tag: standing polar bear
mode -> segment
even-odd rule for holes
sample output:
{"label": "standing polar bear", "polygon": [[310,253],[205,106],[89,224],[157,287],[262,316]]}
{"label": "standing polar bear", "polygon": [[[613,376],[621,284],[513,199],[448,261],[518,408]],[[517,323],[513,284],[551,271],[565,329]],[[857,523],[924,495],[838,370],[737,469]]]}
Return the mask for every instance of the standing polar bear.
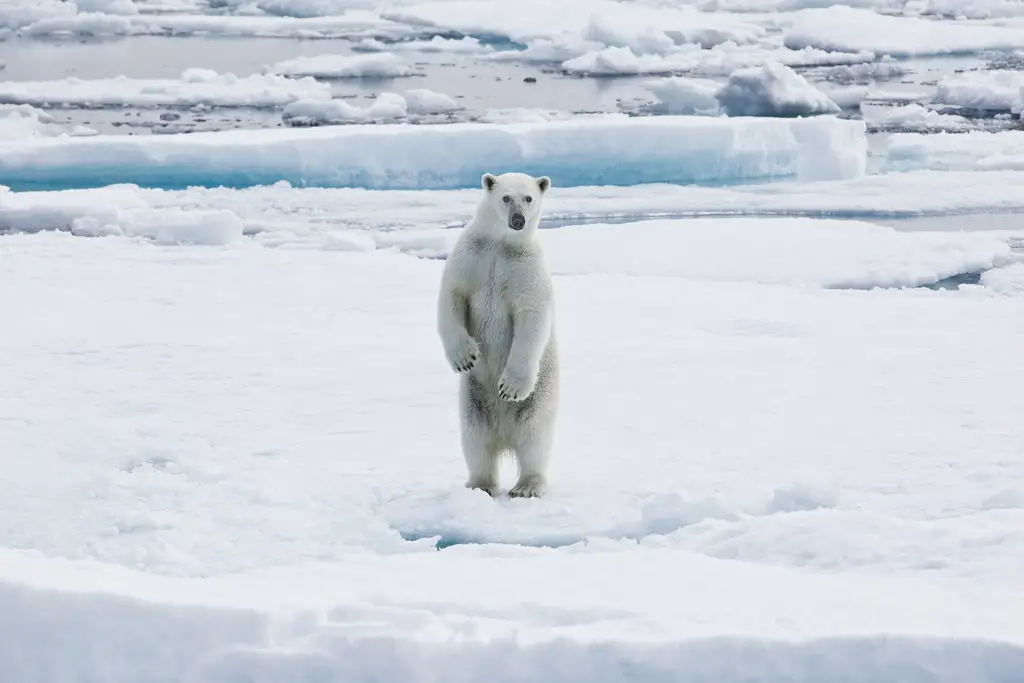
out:
{"label": "standing polar bear", "polygon": [[551,180],[512,172],[497,176],[487,173],[481,177],[484,194],[473,217],[460,236],[444,267],[438,303],[438,331],[449,363],[460,376],[459,402],[462,447],[469,474],[466,486],[497,495],[500,458],[504,452],[514,451],[519,467],[518,481],[508,494],[513,497],[539,497],[547,489],[547,468],[552,445],[558,398],[559,369],[554,323],[552,280],[537,237],[543,199]]}

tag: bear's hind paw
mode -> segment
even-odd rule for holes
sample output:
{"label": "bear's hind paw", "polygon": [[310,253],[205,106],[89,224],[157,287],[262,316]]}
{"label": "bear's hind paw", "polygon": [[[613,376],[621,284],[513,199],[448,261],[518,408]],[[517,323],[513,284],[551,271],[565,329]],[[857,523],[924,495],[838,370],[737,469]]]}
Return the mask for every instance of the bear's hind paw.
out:
{"label": "bear's hind paw", "polygon": [[527,498],[542,497],[545,493],[547,488],[545,479],[537,475],[531,475],[520,480],[509,492],[509,498]]}

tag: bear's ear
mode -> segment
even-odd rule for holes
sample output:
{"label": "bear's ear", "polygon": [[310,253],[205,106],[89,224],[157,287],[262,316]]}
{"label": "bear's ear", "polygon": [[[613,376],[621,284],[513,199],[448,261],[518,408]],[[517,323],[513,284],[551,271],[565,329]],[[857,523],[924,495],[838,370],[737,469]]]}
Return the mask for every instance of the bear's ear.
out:
{"label": "bear's ear", "polygon": [[483,188],[487,191],[492,191],[498,179],[493,175],[489,173],[484,173],[481,180],[481,184]]}
{"label": "bear's ear", "polygon": [[542,176],[544,177],[537,178],[536,181],[541,193],[545,193],[549,189],[550,185],[550,179],[546,176]]}

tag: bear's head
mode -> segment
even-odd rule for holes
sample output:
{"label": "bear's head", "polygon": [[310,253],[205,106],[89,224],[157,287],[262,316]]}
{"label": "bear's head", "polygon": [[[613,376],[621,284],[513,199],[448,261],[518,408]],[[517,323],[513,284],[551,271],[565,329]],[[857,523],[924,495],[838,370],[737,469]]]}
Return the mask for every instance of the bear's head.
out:
{"label": "bear's head", "polygon": [[505,232],[509,231],[524,236],[531,234],[536,230],[541,216],[543,199],[550,186],[550,179],[546,177],[535,178],[524,173],[507,173],[496,176],[486,172],[480,181],[486,194],[482,203],[493,212],[495,229]]}

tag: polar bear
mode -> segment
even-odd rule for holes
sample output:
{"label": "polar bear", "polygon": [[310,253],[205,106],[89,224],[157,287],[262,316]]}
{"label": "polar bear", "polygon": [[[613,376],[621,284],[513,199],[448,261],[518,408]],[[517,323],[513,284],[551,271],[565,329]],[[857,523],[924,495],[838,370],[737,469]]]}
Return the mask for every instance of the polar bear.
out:
{"label": "polar bear", "polygon": [[537,235],[543,200],[551,185],[548,177],[535,178],[518,172],[496,176],[486,172],[480,179],[484,193],[474,215],[458,239],[444,267],[438,300],[438,331],[449,364],[460,376],[459,401],[462,448],[469,474],[466,486],[497,496],[500,458],[504,453],[514,452],[519,470],[519,480],[509,492],[511,497],[540,497],[547,489],[547,468],[552,447],[558,399],[559,369],[554,322],[552,281]]}

